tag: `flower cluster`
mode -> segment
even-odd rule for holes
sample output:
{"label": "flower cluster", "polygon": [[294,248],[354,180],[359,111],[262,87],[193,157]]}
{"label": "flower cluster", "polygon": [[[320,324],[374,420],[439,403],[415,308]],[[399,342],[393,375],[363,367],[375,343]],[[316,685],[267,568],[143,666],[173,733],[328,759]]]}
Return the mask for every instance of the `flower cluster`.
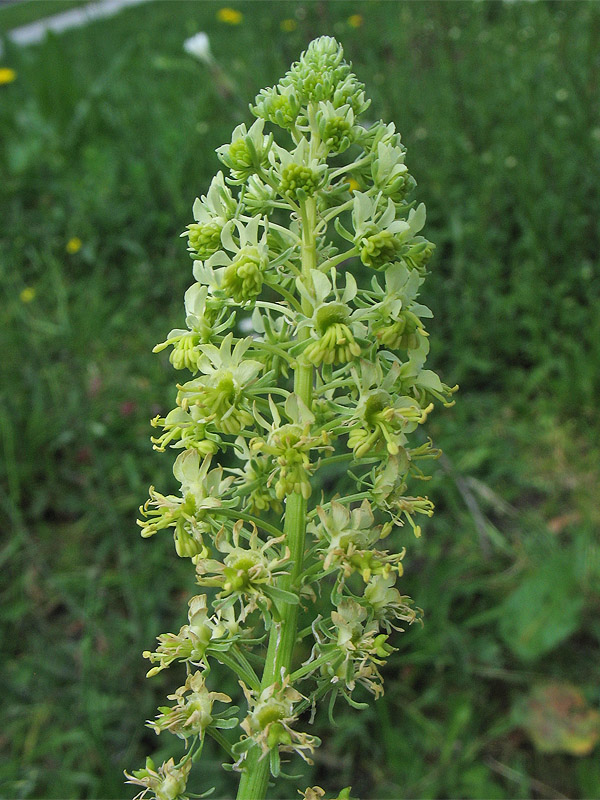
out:
{"label": "flower cluster", "polygon": [[143,791],[136,795],[135,800],[141,800],[146,797],[149,791],[158,800],[177,800],[183,796],[186,788],[187,780],[192,764],[191,758],[186,760],[176,766],[173,758],[163,763],[157,770],[152,758],[147,758],[145,768],[136,770],[131,774],[125,773],[129,783],[143,787]]}
{"label": "flower cluster", "polygon": [[224,693],[208,691],[203,673],[197,672],[189,675],[184,685],[167,698],[176,701],[175,707],[159,707],[159,714],[154,721],[149,721],[148,726],[154,729],[157,734],[166,730],[183,739],[196,735],[202,739],[207,728],[211,726],[218,728],[231,728],[237,724],[237,720],[226,716],[218,716],[213,713],[213,706],[215,702],[230,703],[232,699]]}
{"label": "flower cluster", "polygon": [[[222,745],[240,776],[239,800],[263,800],[269,773],[279,777],[282,758],[296,754],[308,761],[320,741],[306,730],[305,712],[329,695],[331,708],[338,695],[360,708],[360,693],[383,694],[382,667],[395,649],[389,640],[420,615],[399,587],[405,548],[392,549],[406,524],[419,537],[418,517],[433,514],[432,501],[409,488],[412,480],[426,478],[419,465],[439,452],[413,435],[438,405],[451,406],[454,390],[425,366],[430,344],[425,322],[432,314],[418,299],[434,246],[421,236],[426,210],[410,198],[415,185],[405,163],[405,149],[393,124],[363,122],[369,100],[334,38],[322,37],[313,42],[276,86],[261,91],[252,107],[256,122],[235,127],[231,141],[216,150],[223,167],[193,208],[193,220],[184,233],[193,263],[194,283],[185,294],[185,327],[173,329],[155,351],[170,348],[170,362],[188,375],[177,384],[176,407],[154,419],[154,448],[177,452],[173,472],[181,491],[163,495],[152,487],[140,523],[144,537],[172,528],[177,555],[192,559],[198,585],[210,592],[190,599],[188,622],[176,633],[161,634],[155,651],[143,654],[151,661],[150,677],[177,663],[185,666],[187,677],[149,726],[158,733],[168,731],[186,740],[187,753],[177,765],[171,759],[157,769],[152,762],[127,778],[161,800],[187,797],[186,779],[208,733]],[[242,685],[246,707],[239,720],[228,695],[207,688],[221,669],[230,669]],[[308,661],[297,664],[297,630],[310,639]],[[316,800],[326,793],[314,786],[302,796]]]}
{"label": "flower cluster", "polygon": [[279,774],[280,753],[297,752],[307,763],[312,763],[309,756],[320,743],[317,737],[295,730],[294,724],[297,720],[295,705],[304,698],[299,692],[289,685],[289,676],[280,683],[275,683],[260,691],[251,691],[242,683],[242,688],[248,704],[248,715],[240,724],[246,735],[235,747],[235,752],[240,755],[241,762],[250,748],[258,745],[263,756],[269,755],[271,772],[276,778]]}
{"label": "flower cluster", "polygon": [[179,661],[195,666],[203,666],[208,669],[207,654],[215,655],[221,652],[226,652],[238,640],[244,640],[245,634],[231,608],[216,612],[213,616],[209,617],[206,595],[199,595],[191,598],[189,602],[188,624],[182,626],[178,634],[161,634],[158,638],[159,645],[155,652],[145,651],[142,655],[156,665],[147,672],[147,677],[151,677],[168,667],[174,662]]}
{"label": "flower cluster", "polygon": [[[240,536],[245,533],[242,519],[234,525],[230,540],[228,530],[224,526],[214,539],[215,548],[226,556],[222,560],[201,558],[196,560],[196,570],[198,583],[202,586],[214,586],[222,589],[217,596],[218,602],[214,607],[219,611],[229,608],[238,600],[240,604],[239,620],[244,621],[248,614],[260,607],[265,615],[271,607],[273,597],[282,599],[281,589],[276,589],[276,577],[286,573],[286,567],[289,562],[289,550],[286,549],[280,558],[277,554],[277,545],[281,545],[286,537],[282,536],[260,542],[255,524],[249,537],[247,547],[240,543]],[[295,598],[290,596],[290,601],[295,603]]]}

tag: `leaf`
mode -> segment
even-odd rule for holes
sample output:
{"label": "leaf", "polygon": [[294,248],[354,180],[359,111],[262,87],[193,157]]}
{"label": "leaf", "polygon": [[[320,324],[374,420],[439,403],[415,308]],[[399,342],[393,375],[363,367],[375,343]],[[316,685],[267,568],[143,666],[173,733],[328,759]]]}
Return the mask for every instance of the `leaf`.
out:
{"label": "leaf", "polygon": [[509,595],[501,606],[501,616],[499,626],[501,636],[512,651],[520,658],[526,661],[533,660],[550,651],[578,629],[584,600],[575,578],[573,559],[569,554],[560,553],[551,557],[541,566],[524,579],[520,585]]}
{"label": "leaf", "polygon": [[426,219],[426,209],[424,204],[420,203],[416,209],[411,209],[408,218],[408,223],[413,234],[417,233],[424,227]]}
{"label": "leaf", "polygon": [[264,594],[274,600],[293,605],[297,605],[299,602],[299,596],[275,586],[264,586],[263,589]]}
{"label": "leaf", "polygon": [[571,684],[554,681],[534,688],[519,710],[520,724],[526,730],[538,751],[548,753],[568,753],[572,755],[585,756],[591,752],[600,738],[600,714],[597,710],[589,708],[581,690]]}
{"label": "leaf", "polygon": [[311,278],[314,286],[316,297],[316,301],[315,305],[321,304],[332,290],[332,286],[327,276],[317,270],[311,270]]}
{"label": "leaf", "polygon": [[277,747],[273,747],[269,752],[270,764],[270,771],[273,777],[277,778],[280,773],[280,760],[279,751]]}

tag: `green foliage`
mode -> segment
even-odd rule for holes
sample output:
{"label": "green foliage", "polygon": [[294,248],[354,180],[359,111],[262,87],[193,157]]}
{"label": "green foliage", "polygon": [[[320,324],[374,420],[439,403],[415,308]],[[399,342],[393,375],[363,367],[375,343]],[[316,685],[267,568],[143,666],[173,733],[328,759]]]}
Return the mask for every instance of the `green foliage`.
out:
{"label": "green foliage", "polygon": [[533,660],[552,650],[580,627],[584,598],[580,591],[571,553],[556,553],[536,568],[532,574],[523,576],[521,583],[506,599],[499,609],[501,635],[513,652],[524,661]]}
{"label": "green foliage", "polygon": [[[387,691],[370,712],[347,715],[337,707],[335,741],[302,784],[348,786],[356,797],[597,797],[600,785],[596,755],[541,754],[506,712],[541,678],[565,680],[577,686],[593,709],[600,699],[592,665],[599,657],[598,430],[592,411],[598,391],[598,179],[599,117],[592,100],[598,76],[598,10],[592,3],[241,4],[242,25],[219,24],[216,3],[152,3],[22,51],[7,46],[3,64],[17,70],[17,81],[0,88],[2,240],[0,326],[0,472],[4,538],[0,544],[5,703],[0,774],[3,795],[14,797],[123,797],[122,772],[154,747],[156,764],[170,756],[144,725],[172,686],[138,679],[145,665],[138,653],[177,617],[192,591],[166,537],[138,541],[133,520],[148,482],[173,491],[166,458],[154,457],[147,442],[147,417],[165,417],[171,405],[171,366],[148,353],[177,314],[188,281],[185,248],[176,238],[189,221],[189,200],[219,168],[214,152],[241,119],[252,122],[244,102],[280,73],[317,33],[338,34],[382,117],[394,120],[403,132],[419,194],[428,207],[428,236],[438,244],[428,267],[427,302],[436,316],[427,326],[436,345],[434,367],[461,382],[461,401],[451,413],[430,417],[430,433],[451,458],[428,490],[438,506],[424,541],[413,542],[405,560],[405,590],[424,610],[426,627],[407,631],[385,674]],[[569,558],[584,605],[571,636],[534,660],[522,661],[515,646],[499,635],[500,609],[526,576],[528,580],[558,552]],[[221,95],[205,69],[182,54],[182,40],[206,29],[213,50],[234,86],[234,94]],[[211,740],[206,740],[203,782],[223,797],[233,794]],[[29,2],[0,9],[0,27],[8,14],[50,6]],[[317,709],[315,735],[329,730],[326,709]],[[340,478],[333,464],[321,472],[330,487]],[[221,672],[219,689],[233,696],[237,689]],[[84,242],[77,254],[64,250],[73,236]],[[346,22],[356,12],[363,15],[362,28]],[[23,289],[35,290],[31,303],[19,299]],[[290,33],[279,28],[286,18],[297,24]],[[471,708],[467,720],[454,704]],[[284,116],[295,113],[283,97]]]}

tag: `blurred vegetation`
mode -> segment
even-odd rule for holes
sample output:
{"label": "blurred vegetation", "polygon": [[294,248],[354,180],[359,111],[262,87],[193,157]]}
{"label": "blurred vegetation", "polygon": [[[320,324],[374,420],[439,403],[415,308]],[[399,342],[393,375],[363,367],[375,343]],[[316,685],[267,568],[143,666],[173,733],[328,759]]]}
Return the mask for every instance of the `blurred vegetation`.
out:
{"label": "blurred vegetation", "polygon": [[[455,409],[435,412],[428,430],[445,452],[428,490],[438,509],[418,542],[406,531],[405,589],[425,611],[425,625],[396,638],[400,649],[386,669],[387,695],[365,712],[339,709],[335,730],[318,714],[315,732],[326,737],[309,780],[366,798],[600,797],[600,763],[597,758],[600,636],[599,423],[594,414],[600,381],[599,250],[600,186],[600,7],[593,3],[236,2],[244,17],[238,26],[218,22],[220,4],[171,1],[144,5],[21,51],[7,42],[1,66],[16,69],[16,80],[0,87],[1,306],[0,417],[1,481],[0,608],[4,701],[0,738],[2,797],[123,798],[122,769],[140,766],[147,751],[165,755],[169,746],[143,725],[177,680],[168,675],[146,681],[142,653],[160,632],[179,628],[193,584],[167,536],[142,542],[133,521],[150,482],[168,487],[171,458],[151,452],[149,418],[171,407],[174,375],[165,358],[151,355],[151,347],[183,320],[182,295],[191,280],[191,266],[179,235],[191,217],[191,204],[220,166],[213,151],[248,114],[247,103],[261,87],[273,84],[312,37],[336,34],[373,98],[373,114],[396,122],[408,148],[408,163],[428,209],[427,236],[439,245],[423,301],[435,311],[431,332],[434,367],[462,388]],[[233,96],[221,95],[204,66],[182,53],[182,41],[202,29],[209,34],[213,53],[237,88]],[[233,784],[221,771],[217,752],[197,786],[229,797]],[[10,8],[0,11],[0,31],[16,24]],[[42,17],[48,5],[31,1],[22,7]]]}

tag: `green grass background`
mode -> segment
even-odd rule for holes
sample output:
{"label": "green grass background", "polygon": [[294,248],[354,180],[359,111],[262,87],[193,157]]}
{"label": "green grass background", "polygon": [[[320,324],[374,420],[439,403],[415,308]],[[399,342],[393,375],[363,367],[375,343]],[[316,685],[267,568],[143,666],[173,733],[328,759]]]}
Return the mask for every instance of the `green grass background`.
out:
{"label": "green grass background", "polygon": [[[395,121],[409,150],[407,161],[428,209],[427,236],[438,244],[422,300],[436,313],[431,325],[432,361],[447,382],[462,384],[455,409],[435,412],[428,430],[445,452],[428,490],[438,509],[418,542],[403,532],[397,543],[407,545],[405,589],[425,611],[425,625],[396,638],[399,649],[385,670],[387,694],[366,712],[339,709],[335,730],[318,714],[315,727],[324,740],[313,769],[278,793],[287,798],[311,781],[335,790],[352,783],[355,795],[365,798],[452,798],[600,797],[598,749],[585,756],[537,749],[523,726],[523,705],[533,688],[551,679],[576,686],[591,709],[600,704],[600,553],[598,545],[600,314],[599,236],[600,202],[600,6],[593,2],[239,2],[243,23],[225,26],[215,16],[222,3],[160,0],[20,51],[7,41],[0,66],[16,69],[17,80],[0,88],[0,347],[0,528],[2,723],[0,727],[0,795],[21,798],[116,798],[129,796],[121,771],[139,766],[149,751],[163,758],[179,747],[143,727],[178,679],[168,674],[146,681],[142,653],[162,631],[179,629],[193,585],[188,564],[176,559],[168,536],[141,541],[134,520],[149,483],[169,487],[171,458],[151,451],[149,418],[171,407],[176,374],[150,348],[183,321],[182,294],[191,281],[191,265],[179,234],[191,218],[191,204],[220,166],[213,149],[228,140],[233,126],[250,118],[246,105],[261,87],[273,84],[314,35],[337,35],[373,100],[372,116]],[[182,40],[200,30],[208,32],[215,56],[237,87],[233,98],[220,95],[206,69],[182,52]],[[230,797],[236,782],[220,770],[220,754],[210,749],[196,778],[198,792],[215,785],[217,797]],[[0,11],[0,32],[59,7],[31,0]],[[65,251],[72,236],[83,241],[78,253]],[[361,28],[347,23],[351,14],[363,15]],[[283,19],[295,19],[295,31],[282,31]],[[24,288],[36,291],[31,303],[20,299]]]}

